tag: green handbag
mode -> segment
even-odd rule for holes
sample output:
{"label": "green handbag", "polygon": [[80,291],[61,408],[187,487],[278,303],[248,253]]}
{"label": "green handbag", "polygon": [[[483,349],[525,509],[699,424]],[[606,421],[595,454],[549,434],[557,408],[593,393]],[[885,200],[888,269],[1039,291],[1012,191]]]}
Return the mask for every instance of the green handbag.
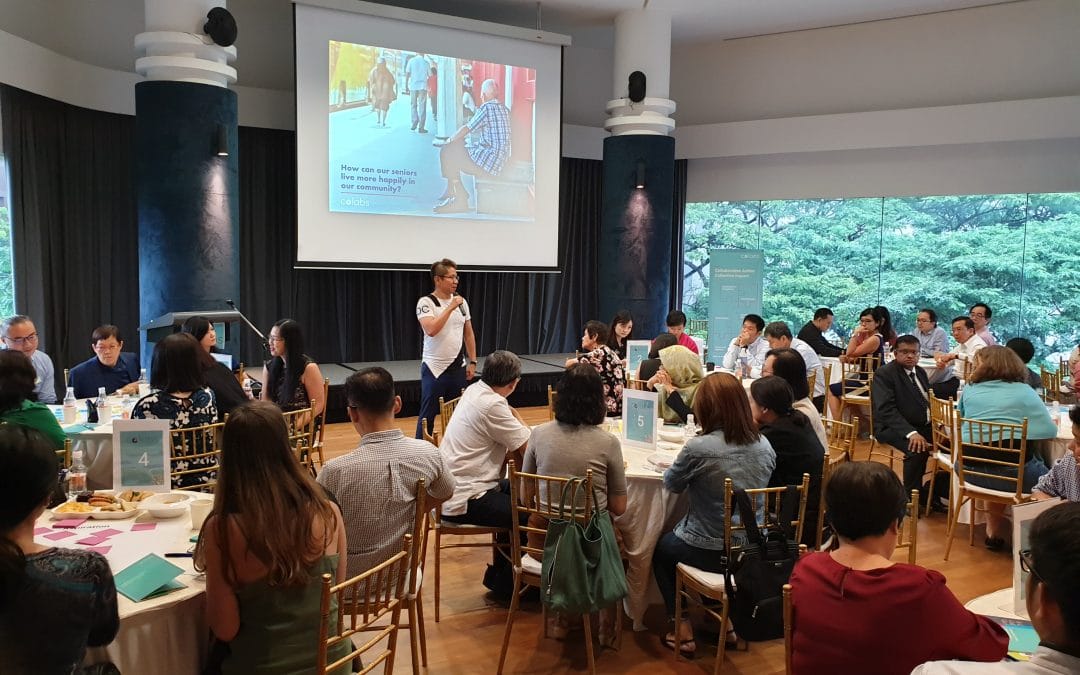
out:
{"label": "green handbag", "polygon": [[[558,516],[550,521],[545,542],[541,573],[542,588],[541,599],[551,610],[573,613],[591,613],[615,603],[627,595],[627,584],[618,546],[610,516],[606,510],[594,510],[587,524],[583,525],[573,517],[578,491],[585,486],[585,478],[574,478],[564,488]],[[596,489],[592,488],[593,504],[596,504]],[[569,509],[567,505],[568,493],[571,498]]]}

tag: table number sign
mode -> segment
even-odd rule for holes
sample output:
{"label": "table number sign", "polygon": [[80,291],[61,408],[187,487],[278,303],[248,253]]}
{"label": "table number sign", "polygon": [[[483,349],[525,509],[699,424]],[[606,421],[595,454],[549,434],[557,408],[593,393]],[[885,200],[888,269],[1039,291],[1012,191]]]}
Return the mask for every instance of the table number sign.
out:
{"label": "table number sign", "polygon": [[627,340],[627,370],[632,377],[636,377],[641,362],[648,358],[648,354],[651,347],[651,341],[647,340]]}
{"label": "table number sign", "polygon": [[623,393],[623,427],[626,445],[652,450],[656,449],[656,425],[658,410],[658,401],[656,392],[648,392],[626,389]]}
{"label": "table number sign", "polygon": [[163,492],[170,490],[170,432],[168,420],[151,420],[133,419],[129,420],[114,420],[113,425],[113,486],[115,490],[139,490]]}

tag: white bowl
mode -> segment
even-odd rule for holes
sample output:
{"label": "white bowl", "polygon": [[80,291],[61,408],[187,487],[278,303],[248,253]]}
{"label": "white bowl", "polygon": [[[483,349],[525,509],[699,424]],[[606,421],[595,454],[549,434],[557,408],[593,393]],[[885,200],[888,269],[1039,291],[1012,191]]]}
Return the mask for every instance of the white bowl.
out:
{"label": "white bowl", "polygon": [[179,517],[188,511],[189,505],[196,497],[192,494],[184,492],[168,492],[156,494],[143,500],[139,503],[140,507],[146,510],[152,517],[163,519]]}
{"label": "white bowl", "polygon": [[673,443],[683,444],[684,438],[684,433],[681,428],[672,430],[660,429],[657,431],[659,439]]}

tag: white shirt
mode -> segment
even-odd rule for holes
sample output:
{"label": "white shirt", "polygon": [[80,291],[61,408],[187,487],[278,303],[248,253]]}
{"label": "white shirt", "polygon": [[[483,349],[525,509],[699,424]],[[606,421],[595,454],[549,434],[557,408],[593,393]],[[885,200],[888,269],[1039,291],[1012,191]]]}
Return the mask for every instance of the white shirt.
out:
{"label": "white shirt", "polygon": [[1080,659],[1040,645],[1032,655],[1031,660],[1026,662],[1008,662],[1004,661],[989,663],[954,661],[935,661],[926,663],[915,668],[910,675],[1070,675],[1080,672]]}
{"label": "white shirt", "polygon": [[768,343],[759,335],[754,341],[745,347],[740,347],[737,343],[738,337],[733,338],[723,358],[722,365],[724,369],[734,370],[738,367],[740,359],[745,356],[751,367],[751,377],[759,377],[765,360],[765,355],[770,349]]}
{"label": "white shirt", "polygon": [[[447,320],[442,329],[434,336],[424,333],[422,360],[437,378],[448,368],[452,365],[462,350],[465,323],[472,319],[467,301],[462,303]],[[440,299],[438,307],[428,296],[422,296],[415,307],[418,320],[428,317],[436,319],[446,310],[450,301]]]}
{"label": "white shirt", "polygon": [[427,59],[419,55],[415,55],[408,63],[406,69],[408,77],[408,81],[409,89],[415,91],[422,90],[427,91],[427,83],[431,67]]}
{"label": "white shirt", "polygon": [[452,498],[444,504],[442,510],[445,515],[458,516],[466,513],[468,499],[480,496],[496,487],[502,475],[502,465],[507,453],[521,447],[530,438],[530,429],[514,416],[506,399],[494,391],[487,383],[481,381],[466,388],[451,418],[441,442],[440,449],[456,482],[456,489]]}
{"label": "white shirt", "polygon": [[792,338],[790,347],[796,351],[803,357],[806,367],[806,372],[808,376],[812,372],[816,372],[815,385],[811,397],[824,396],[828,384],[825,380],[823,365],[819,356],[808,343],[797,338]]}
{"label": "white shirt", "polygon": [[986,347],[987,346],[993,346],[997,345],[996,339],[994,338],[987,325],[984,329],[976,331],[976,336],[982,339]]}
{"label": "white shirt", "polygon": [[988,346],[976,333],[964,343],[959,344],[950,351],[950,353],[958,355],[959,360],[969,360],[978,350]]}

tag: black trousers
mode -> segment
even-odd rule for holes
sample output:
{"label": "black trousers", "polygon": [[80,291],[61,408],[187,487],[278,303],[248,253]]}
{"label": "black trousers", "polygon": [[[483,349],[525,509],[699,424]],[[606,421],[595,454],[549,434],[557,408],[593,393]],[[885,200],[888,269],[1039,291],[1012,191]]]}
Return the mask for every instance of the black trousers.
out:
{"label": "black trousers", "polygon": [[[499,485],[481,496],[468,501],[466,514],[452,516],[444,515],[442,519],[453,522],[493,527],[511,527],[515,511],[511,502],[509,479],[499,480]],[[513,569],[508,560],[497,551],[493,551],[492,568],[485,575],[485,583],[493,592],[508,594],[511,590],[512,586]],[[526,526],[528,519],[528,514],[519,514],[519,525]],[[498,537],[501,543],[509,543],[508,537]],[[524,532],[520,543],[525,544]]]}
{"label": "black trousers", "polygon": [[[900,434],[886,432],[879,434],[875,434],[875,438],[880,442],[886,443],[900,450],[904,454],[903,469],[903,480],[905,491],[909,493],[913,490],[922,490],[923,478],[931,451],[914,453],[908,451],[908,439]],[[915,430],[926,439],[929,445],[932,439],[930,426],[920,427]]]}

